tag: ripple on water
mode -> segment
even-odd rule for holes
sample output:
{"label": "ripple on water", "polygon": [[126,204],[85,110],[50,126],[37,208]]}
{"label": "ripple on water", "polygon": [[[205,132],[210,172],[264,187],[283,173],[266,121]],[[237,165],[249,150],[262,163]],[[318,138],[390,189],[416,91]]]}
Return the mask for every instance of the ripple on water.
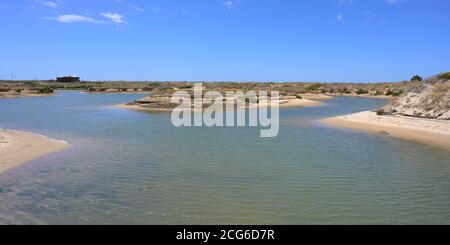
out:
{"label": "ripple on water", "polygon": [[373,109],[383,104],[380,100],[345,98],[327,101],[327,106],[281,110],[281,124],[279,137],[270,139],[259,138],[259,128],[174,128],[170,123],[170,115],[116,110],[105,106],[135,100],[141,95],[93,95],[64,92],[55,97],[21,100],[0,100],[0,106],[5,113],[0,113],[2,125],[32,130],[51,137],[68,141],[71,145],[67,150],[42,158],[2,174],[0,180],[0,223],[11,224],[282,224],[416,224],[450,224],[450,163],[450,153],[434,147],[397,139],[381,134],[370,134],[320,125],[316,120],[325,117]]}

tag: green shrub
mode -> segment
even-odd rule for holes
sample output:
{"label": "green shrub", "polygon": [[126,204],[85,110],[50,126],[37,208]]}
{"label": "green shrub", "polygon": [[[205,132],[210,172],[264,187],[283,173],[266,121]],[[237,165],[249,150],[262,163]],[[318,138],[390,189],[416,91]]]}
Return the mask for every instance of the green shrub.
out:
{"label": "green shrub", "polygon": [[306,90],[312,91],[316,91],[320,89],[322,86],[321,84],[317,83],[312,85],[311,85],[307,87],[306,86]]}
{"label": "green shrub", "polygon": [[52,88],[48,86],[43,86],[45,87],[41,87],[36,90],[38,93],[46,94],[48,93],[52,93],[54,92]]}
{"label": "green shrub", "polygon": [[361,94],[368,94],[368,91],[361,88],[359,88],[356,92],[356,94],[360,95]]}
{"label": "green shrub", "polygon": [[299,99],[303,99],[303,97],[302,96],[298,94],[297,96],[296,94],[296,98]]}
{"label": "green shrub", "polygon": [[450,72],[444,72],[446,73],[442,73],[438,76],[441,80],[442,79],[450,80]]}
{"label": "green shrub", "polygon": [[32,81],[26,81],[25,83],[24,81],[24,85],[28,87],[33,87],[37,86],[37,83],[36,83]]}
{"label": "green shrub", "polygon": [[421,81],[424,79],[422,77],[418,75],[414,75],[411,79],[411,81]]}
{"label": "green shrub", "polygon": [[380,108],[381,109],[377,109],[376,112],[377,115],[386,115],[386,111],[385,113],[384,109]]}
{"label": "green shrub", "polygon": [[192,85],[182,85],[177,87],[179,89],[190,89],[194,86]]}
{"label": "green shrub", "polygon": [[392,96],[397,97],[401,95],[402,93],[403,95],[403,91],[401,89],[400,91],[396,91],[392,93]]}
{"label": "green shrub", "polygon": [[348,88],[344,87],[345,88],[341,88],[337,91],[340,93],[345,94],[350,94],[351,92]]}

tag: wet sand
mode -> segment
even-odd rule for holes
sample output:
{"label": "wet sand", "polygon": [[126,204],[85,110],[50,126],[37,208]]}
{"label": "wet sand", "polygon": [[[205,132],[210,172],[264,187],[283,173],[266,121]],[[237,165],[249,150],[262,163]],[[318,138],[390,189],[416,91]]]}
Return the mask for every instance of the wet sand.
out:
{"label": "wet sand", "polygon": [[20,131],[8,130],[0,129],[0,173],[4,171],[12,168],[31,160],[56,152],[64,149],[68,146],[67,142],[55,140],[44,136],[32,133]]}
{"label": "wet sand", "polygon": [[419,118],[400,116],[379,116],[374,112],[367,111],[363,112],[320,120],[323,123],[329,125],[340,127],[349,128],[371,132],[386,133],[395,137],[406,139],[437,146],[450,150],[450,121]]}

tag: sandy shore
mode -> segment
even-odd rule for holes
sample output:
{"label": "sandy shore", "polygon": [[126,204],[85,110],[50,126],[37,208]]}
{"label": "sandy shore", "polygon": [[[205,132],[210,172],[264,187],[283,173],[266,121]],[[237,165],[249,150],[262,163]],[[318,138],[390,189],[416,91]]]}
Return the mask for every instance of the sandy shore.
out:
{"label": "sandy shore", "polygon": [[381,99],[390,100],[398,98],[396,97],[384,95],[376,95],[360,94],[362,95],[354,94],[327,94],[330,96],[339,96],[352,97],[369,98],[377,99]]}
{"label": "sandy shore", "polygon": [[40,135],[28,132],[8,130],[0,129],[0,173],[4,171],[29,161],[63,149],[69,145],[65,142],[56,140]]}
{"label": "sandy shore", "polygon": [[317,101],[309,99],[292,99],[286,101],[280,100],[279,104],[280,108],[285,107],[304,107],[319,106],[324,104],[324,103]]}
{"label": "sandy shore", "polygon": [[385,133],[397,137],[433,145],[441,147],[450,150],[450,121],[426,119],[401,116],[379,116],[374,112],[366,111],[358,113],[320,120],[321,122],[330,125],[367,131]]}
{"label": "sandy shore", "polygon": [[[278,101],[279,103],[279,108],[301,107],[307,107],[318,106],[323,105],[323,103],[318,101],[307,99],[290,99],[284,100],[282,99]],[[261,106],[269,106],[272,104],[269,102],[261,102],[258,104],[251,104],[245,107],[250,108],[257,108]]]}
{"label": "sandy shore", "polygon": [[22,94],[4,93],[0,93],[0,99],[7,98],[16,98],[33,97],[41,97],[50,96],[54,95],[54,93],[40,94],[35,94],[31,93],[27,94]]}
{"label": "sandy shore", "polygon": [[297,94],[300,96],[304,99],[315,100],[331,100],[335,98],[333,97],[328,95],[322,94],[306,93],[302,94]]}
{"label": "sandy shore", "polygon": [[144,107],[136,104],[132,104],[122,103],[124,104],[119,104],[110,106],[110,108],[121,109],[125,109],[137,111],[156,112],[170,112],[174,109],[168,108],[152,108]]}

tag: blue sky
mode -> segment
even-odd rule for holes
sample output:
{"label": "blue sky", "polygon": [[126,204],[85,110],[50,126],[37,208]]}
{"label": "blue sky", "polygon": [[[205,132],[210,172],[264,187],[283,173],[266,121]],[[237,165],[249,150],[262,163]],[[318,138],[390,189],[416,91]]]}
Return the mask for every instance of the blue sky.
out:
{"label": "blue sky", "polygon": [[444,0],[184,0],[0,0],[0,7],[0,79],[49,79],[59,75],[72,74],[81,76],[84,80],[162,80],[195,81],[298,81],[355,82],[394,81],[408,79],[415,73],[426,76],[450,70],[450,1]]}

